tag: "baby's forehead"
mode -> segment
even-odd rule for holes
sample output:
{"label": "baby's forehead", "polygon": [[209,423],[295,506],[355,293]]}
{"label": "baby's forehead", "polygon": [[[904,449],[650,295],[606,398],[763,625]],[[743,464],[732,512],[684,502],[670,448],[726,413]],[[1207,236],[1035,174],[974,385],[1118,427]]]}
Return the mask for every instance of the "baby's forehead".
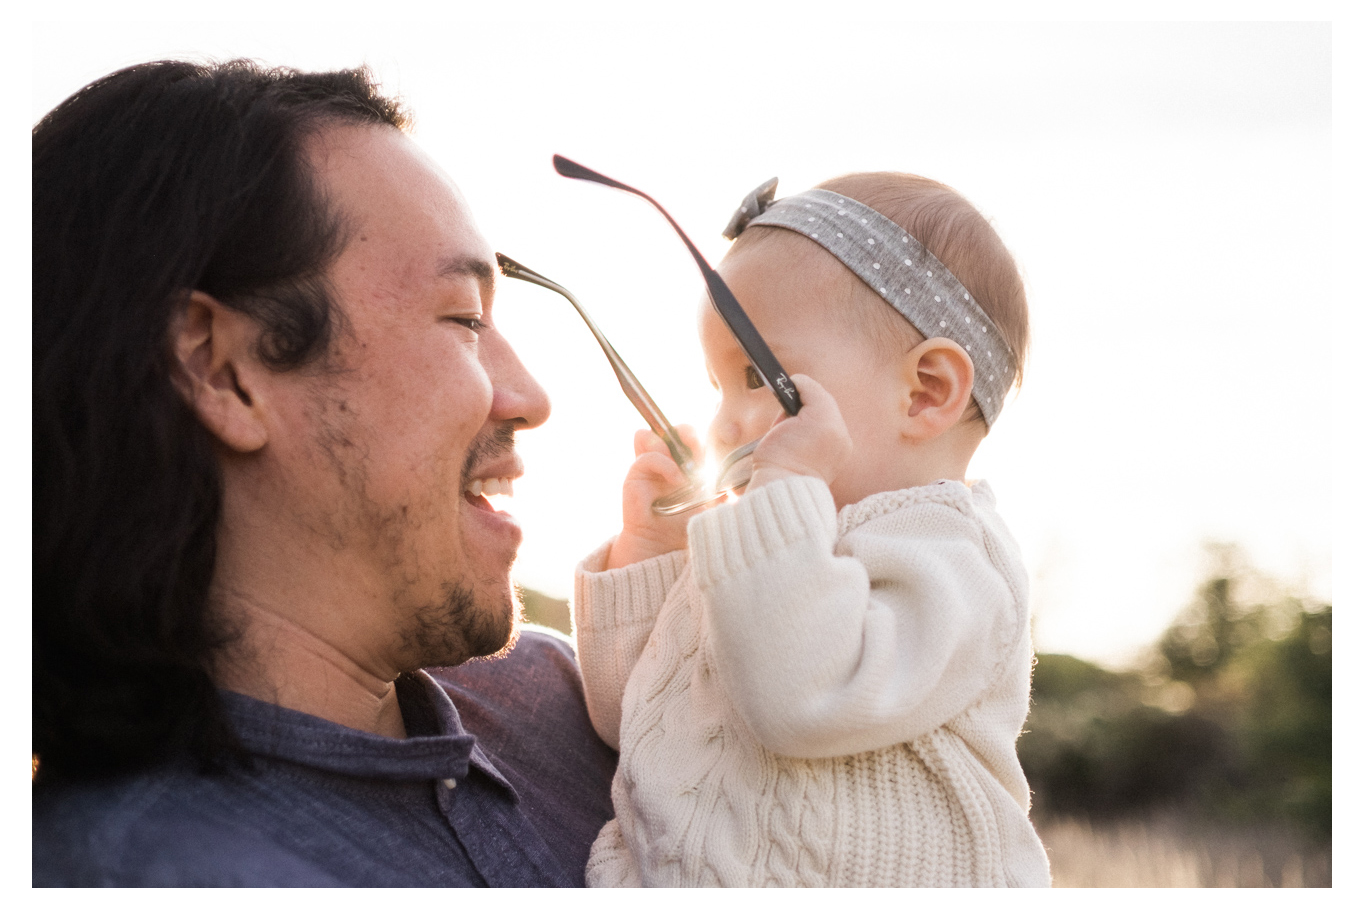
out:
{"label": "baby's forehead", "polygon": [[890,311],[890,307],[876,295],[848,268],[819,244],[794,232],[782,230],[770,230],[771,238],[734,251],[722,262],[722,274],[734,274],[749,290],[759,285],[777,299],[772,302],[789,313],[796,310],[845,325],[853,318],[865,317],[868,305]]}
{"label": "baby's forehead", "polygon": [[[729,271],[742,272],[745,280],[780,286],[791,292],[803,292],[799,296],[818,296],[822,301],[832,291],[847,291],[861,284],[857,276],[820,245],[801,235],[790,231],[770,229],[764,232],[767,236],[742,246],[738,244],[722,262],[722,273]],[[755,227],[754,234],[763,229]]]}
{"label": "baby's forehead", "polygon": [[[750,296],[750,303],[765,308],[766,312],[751,314],[759,322],[781,317],[788,338],[797,330],[816,338],[838,336],[866,341],[869,355],[881,355],[901,350],[923,339],[904,317],[824,247],[798,233],[778,228],[751,227],[721,263],[721,271],[727,282],[734,280],[736,294],[742,306]],[[751,234],[766,234],[752,242],[741,242]]]}

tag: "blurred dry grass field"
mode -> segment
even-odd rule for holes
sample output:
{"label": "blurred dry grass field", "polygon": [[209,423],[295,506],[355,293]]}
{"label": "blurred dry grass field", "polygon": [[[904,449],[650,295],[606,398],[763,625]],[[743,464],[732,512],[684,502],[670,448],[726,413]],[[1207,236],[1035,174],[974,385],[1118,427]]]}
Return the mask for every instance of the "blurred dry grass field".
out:
{"label": "blurred dry grass field", "polygon": [[1286,831],[1235,832],[1212,830],[1195,831],[1161,820],[1091,824],[1081,819],[1036,820],[1037,829],[1051,860],[1054,887],[1158,888],[1163,887],[1331,887],[1331,845],[1314,846]]}

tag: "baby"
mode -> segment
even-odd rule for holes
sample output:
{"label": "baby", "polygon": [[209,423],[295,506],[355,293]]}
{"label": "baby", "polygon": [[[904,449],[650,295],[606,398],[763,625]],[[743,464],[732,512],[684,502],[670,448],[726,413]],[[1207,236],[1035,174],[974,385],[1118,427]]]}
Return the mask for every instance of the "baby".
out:
{"label": "baby", "polygon": [[1026,572],[985,482],[966,483],[967,465],[1020,375],[1028,336],[1025,291],[1012,258],[986,220],[954,191],[933,181],[902,173],[849,175],[771,204],[771,184],[749,196],[726,236],[739,236],[718,270],[799,390],[805,407],[787,418],[711,306],[703,304],[699,330],[709,373],[723,397],[708,440],[722,454],[761,437],[744,495],[699,514],[661,519],[649,504],[684,481],[658,441],[642,430],[625,486],[623,531],[580,564],[575,583],[575,628],[590,713],[599,735],[621,751],[612,794],[616,813],[593,845],[586,878],[592,886],[1048,886],[1048,857],[1028,819],[1029,791],[1014,748],[1028,709],[1031,663]]}

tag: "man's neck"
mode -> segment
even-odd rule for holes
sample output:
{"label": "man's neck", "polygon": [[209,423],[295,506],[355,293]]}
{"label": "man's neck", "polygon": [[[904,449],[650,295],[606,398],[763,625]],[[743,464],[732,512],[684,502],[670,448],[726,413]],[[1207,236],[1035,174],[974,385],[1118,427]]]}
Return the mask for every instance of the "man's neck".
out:
{"label": "man's neck", "polygon": [[223,612],[237,635],[215,668],[214,679],[219,687],[363,731],[395,738],[407,737],[393,679],[382,678],[312,632],[270,608],[219,589],[213,607]]}

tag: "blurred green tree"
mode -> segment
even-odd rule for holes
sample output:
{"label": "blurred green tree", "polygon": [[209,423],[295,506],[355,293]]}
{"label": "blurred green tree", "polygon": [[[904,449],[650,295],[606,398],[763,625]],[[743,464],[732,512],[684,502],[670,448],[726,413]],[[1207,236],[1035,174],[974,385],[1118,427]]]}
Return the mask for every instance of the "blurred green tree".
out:
{"label": "blurred green tree", "polygon": [[1237,547],[1210,544],[1211,570],[1190,605],[1159,639],[1147,664],[1129,672],[1113,672],[1067,655],[1039,654],[1034,676],[1033,707],[1018,751],[1040,810],[1102,818],[1166,807],[1207,818],[1252,824],[1292,821],[1318,837],[1331,836],[1331,606],[1305,603],[1250,567]]}
{"label": "blurred green tree", "polygon": [[518,594],[523,606],[523,615],[526,622],[555,629],[567,635],[572,635],[570,608],[567,599],[554,598],[533,589],[518,586]]}

